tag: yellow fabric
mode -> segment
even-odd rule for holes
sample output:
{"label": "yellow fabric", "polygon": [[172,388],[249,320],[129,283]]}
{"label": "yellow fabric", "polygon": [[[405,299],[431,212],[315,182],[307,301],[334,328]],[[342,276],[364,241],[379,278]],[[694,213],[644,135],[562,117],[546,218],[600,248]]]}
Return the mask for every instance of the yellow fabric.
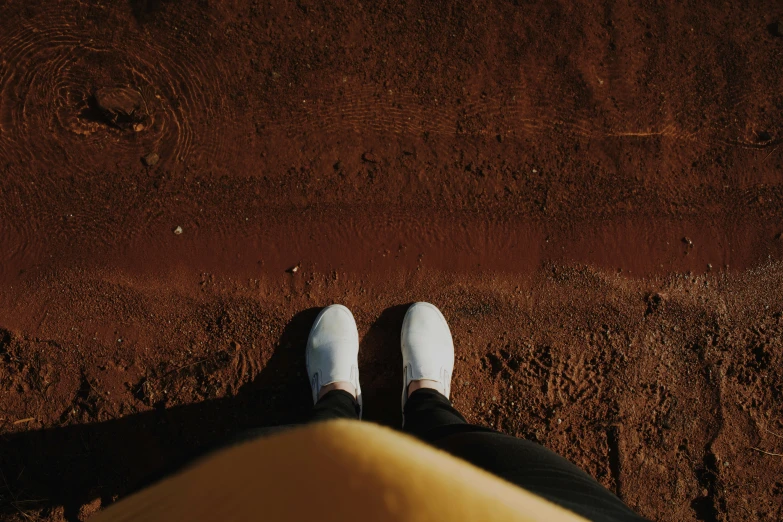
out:
{"label": "yellow fabric", "polygon": [[103,521],[207,521],[277,521],[292,520],[336,522],[375,521],[519,521],[576,522],[585,519],[413,438],[373,424],[353,421],[332,421],[297,428],[278,435],[252,441],[220,452],[199,462],[190,468],[110,507],[92,520]]}

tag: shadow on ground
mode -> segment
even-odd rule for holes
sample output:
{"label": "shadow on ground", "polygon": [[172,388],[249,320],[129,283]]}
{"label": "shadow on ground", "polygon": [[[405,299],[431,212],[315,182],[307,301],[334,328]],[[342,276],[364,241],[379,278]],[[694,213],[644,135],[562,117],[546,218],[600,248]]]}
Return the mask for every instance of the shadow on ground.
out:
{"label": "shadow on ground", "polygon": [[[78,520],[80,507],[98,498],[106,505],[161,478],[207,452],[258,428],[298,424],[306,421],[312,405],[305,369],[304,353],[310,327],[321,308],[312,308],[297,314],[286,326],[271,358],[255,379],[241,388],[236,396],[142,413],[106,422],[41,430],[5,436],[0,451],[0,516],[31,510],[63,508],[67,520]],[[385,310],[363,338],[360,353],[361,378],[364,395],[365,419],[391,426],[399,426],[401,422],[400,402],[401,382],[400,371],[390,371],[401,367],[400,328],[408,304]]]}
{"label": "shadow on ground", "polygon": [[233,397],[142,413],[106,422],[49,429],[5,436],[0,451],[0,517],[35,509],[51,509],[63,506],[66,520],[78,520],[80,506],[99,497],[105,505],[140,488],[173,471],[200,455],[249,429],[300,423],[307,419],[312,403],[305,373],[304,350],[310,327],[320,309],[312,308],[297,314],[286,327],[270,360],[255,380],[247,384]]}
{"label": "shadow on ground", "polygon": [[361,341],[359,357],[361,384],[364,397],[364,420],[370,421],[397,428],[401,426],[402,357],[400,347],[400,337],[402,321],[410,303],[387,308],[372,325]]}

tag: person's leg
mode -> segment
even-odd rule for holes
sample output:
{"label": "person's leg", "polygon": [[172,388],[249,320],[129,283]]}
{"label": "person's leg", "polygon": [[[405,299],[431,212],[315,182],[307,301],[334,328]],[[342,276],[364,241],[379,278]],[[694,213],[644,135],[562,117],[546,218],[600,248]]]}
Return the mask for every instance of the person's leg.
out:
{"label": "person's leg", "polygon": [[[358,369],[358,332],[351,312],[342,305],[332,305],[323,309],[316,318],[310,332],[306,349],[306,365],[312,391],[314,405],[308,422],[317,422],[335,419],[352,419],[359,420],[361,416],[361,392]],[[230,446],[258,438],[273,435],[295,427],[297,424],[289,424],[248,429],[232,437],[219,447]]]}
{"label": "person's leg", "polygon": [[316,318],[310,332],[306,348],[306,364],[314,405],[311,421],[318,421],[342,418],[361,419],[362,395],[359,380],[358,358],[359,342],[357,327],[351,312],[343,305],[332,305],[323,309]]}
{"label": "person's leg", "polygon": [[412,435],[472,464],[591,520],[600,521],[644,521],[612,493],[575,465],[539,444],[509,436],[484,427],[468,424],[464,418],[452,405],[448,398],[453,362],[453,345],[446,321],[435,307],[418,302],[409,310],[403,323],[402,346],[405,378],[403,392],[403,431]]}
{"label": "person's leg", "polygon": [[419,389],[411,394],[406,404],[404,431],[474,465],[568,509],[591,520],[612,521],[639,521],[643,519],[631,511],[622,501],[579,468],[560,456],[538,444],[503,434],[485,427],[468,424],[445,396],[433,389]]}
{"label": "person's leg", "polygon": [[343,390],[338,389],[327,392],[323,395],[314,406],[310,420],[312,422],[336,419],[350,419],[359,420],[360,407],[354,396],[348,392]]}
{"label": "person's leg", "polygon": [[459,426],[469,426],[464,418],[441,393],[433,389],[423,388],[412,392],[408,398],[403,413],[403,431],[427,441],[438,438],[437,434],[441,432],[451,432],[460,430]]}
{"label": "person's leg", "polygon": [[[311,412],[308,422],[317,422],[336,419],[348,419],[359,420],[361,409],[353,393],[351,393],[352,387],[334,387],[330,385],[322,387],[322,392]],[[286,431],[297,426],[297,424],[289,424],[249,429],[242,432],[231,438],[220,447],[234,445],[261,437],[265,437]]]}
{"label": "person's leg", "polygon": [[409,307],[403,320],[401,336],[401,345],[403,360],[403,386],[402,395],[403,417],[403,431],[429,441],[438,438],[441,433],[452,433],[478,429],[467,424],[464,418],[451,404],[448,400],[454,363],[454,350],[452,337],[446,319],[433,304],[418,302]]}
{"label": "person's leg", "polygon": [[585,472],[564,458],[536,443],[485,429],[441,434],[430,442],[436,447],[467,461],[506,480],[572,511],[590,520],[601,521],[640,521],[644,520],[624,504],[620,499]]}

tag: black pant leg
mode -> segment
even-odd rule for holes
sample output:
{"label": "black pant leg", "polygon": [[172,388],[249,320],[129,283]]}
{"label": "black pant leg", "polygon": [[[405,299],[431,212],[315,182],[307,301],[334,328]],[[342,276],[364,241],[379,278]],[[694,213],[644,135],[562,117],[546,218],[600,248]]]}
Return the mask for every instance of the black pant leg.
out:
{"label": "black pant leg", "polygon": [[431,444],[456,456],[590,520],[618,522],[632,521],[636,522],[644,520],[624,504],[620,499],[585,472],[564,458],[536,443],[496,432],[484,431],[444,434]]}
{"label": "black pant leg", "polygon": [[462,415],[454,408],[449,400],[436,390],[423,388],[413,392],[407,400],[403,414],[403,431],[431,443],[445,434],[486,429],[468,424]]}
{"label": "black pant leg", "polygon": [[[353,395],[342,390],[332,390],[325,395],[314,405],[309,422],[316,422],[328,420],[345,418],[350,419],[359,419],[359,405]],[[217,447],[217,449],[231,446],[258,438],[272,435],[286,431],[297,426],[297,424],[263,427],[245,430],[232,437]]]}
{"label": "black pant leg", "polygon": [[421,389],[411,394],[405,406],[403,430],[447,452],[586,518],[595,521],[619,522],[644,520],[632,511],[616,496],[575,465],[551,451],[538,444],[503,434],[487,428],[468,424],[447,398],[435,390]]}
{"label": "black pant leg", "polygon": [[314,406],[310,421],[315,422],[334,419],[359,419],[359,406],[354,396],[343,390],[332,390],[319,399]]}

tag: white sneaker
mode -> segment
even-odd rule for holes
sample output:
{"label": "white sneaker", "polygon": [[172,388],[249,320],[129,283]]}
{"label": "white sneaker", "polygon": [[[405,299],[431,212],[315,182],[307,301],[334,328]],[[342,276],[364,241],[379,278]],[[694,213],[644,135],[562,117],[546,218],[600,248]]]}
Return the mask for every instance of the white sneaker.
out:
{"label": "white sneaker", "polygon": [[408,397],[408,386],[412,381],[425,379],[435,381],[441,384],[443,395],[448,398],[450,394],[450,387],[454,364],[454,349],[451,334],[446,320],[442,314],[434,305],[423,302],[417,302],[410,306],[403,320],[401,339],[403,361],[404,383],[402,394],[402,403],[403,411]]}
{"label": "white sneaker", "polygon": [[306,349],[306,364],[311,387],[314,404],[318,401],[319,392],[323,386],[337,382],[350,382],[356,390],[356,400],[359,405],[361,419],[362,395],[359,380],[358,358],[359,342],[358,330],[353,316],[347,307],[334,303],[321,311],[315,320],[310,332]]}

